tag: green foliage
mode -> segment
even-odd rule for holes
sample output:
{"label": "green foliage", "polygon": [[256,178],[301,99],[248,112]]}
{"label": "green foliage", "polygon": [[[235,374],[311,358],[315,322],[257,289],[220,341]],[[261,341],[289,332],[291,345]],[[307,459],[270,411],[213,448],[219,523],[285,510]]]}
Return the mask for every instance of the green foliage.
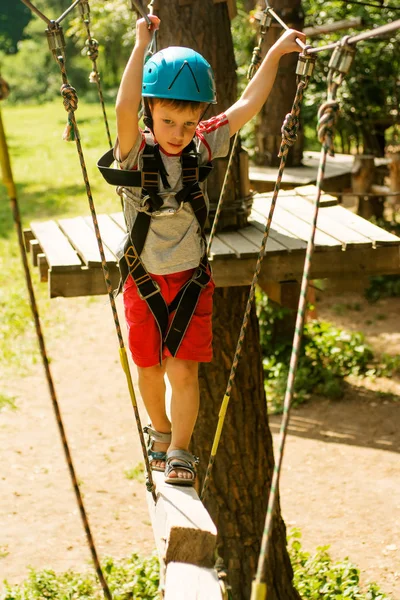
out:
{"label": "green foliage", "polygon": [[[378,38],[373,38],[358,44],[355,59],[350,71],[341,87],[340,94],[341,115],[338,126],[338,130],[343,152],[348,152],[352,149],[366,153],[370,152],[380,156],[383,150],[383,132],[395,123],[399,123],[400,84],[398,78],[400,67],[400,40],[397,32]],[[315,26],[357,16],[362,17],[363,21],[362,30],[370,29],[394,20],[399,17],[396,11],[350,4],[336,0],[304,0],[302,4],[306,18],[305,26]],[[315,71],[306,94],[303,113],[304,119],[309,125],[316,122],[317,107],[326,99],[326,79],[330,54],[325,52],[318,55]],[[346,34],[354,35],[361,30],[338,31],[321,37],[317,43],[317,37],[311,40],[313,45],[323,45],[338,40]]]}
{"label": "green foliage", "polygon": [[126,479],[135,480],[141,483],[144,483],[145,479],[145,474],[144,465],[142,462],[133,467],[124,471]]}
{"label": "green foliage", "polygon": [[381,276],[375,276],[370,278],[370,283],[365,292],[366,298],[371,302],[375,302],[382,298],[389,297],[400,297],[400,277],[397,275],[383,275]]}
{"label": "green foliage", "polygon": [[[23,228],[28,227],[31,221],[65,216],[90,215],[83,179],[75,144],[68,144],[62,141],[62,135],[66,122],[66,116],[61,97],[54,102],[36,107],[12,106],[5,100],[2,113],[9,146],[14,177],[16,184]],[[26,370],[38,357],[37,344],[10,204],[7,200],[6,189],[0,184],[0,189],[3,200],[0,205],[0,377],[8,368]],[[98,173],[96,163],[103,149],[107,149],[107,141],[101,108],[80,102],[76,113],[93,196],[98,212],[117,212],[120,208],[120,200]],[[52,318],[51,329],[53,337],[65,324],[58,313],[57,304],[49,301],[46,285],[34,285],[44,330]],[[113,107],[108,106],[107,110],[111,131],[115,131]],[[37,282],[36,273],[33,273],[33,283]]]}
{"label": "green foliage", "polygon": [[[0,393],[0,412],[6,409],[16,410],[17,406],[15,402],[15,397],[10,397],[10,396],[6,394]],[[1,551],[0,553],[0,559],[1,557]]]}
{"label": "green foliage", "polygon": [[[293,406],[297,405],[308,399],[313,392],[330,398],[340,398],[343,394],[343,379],[348,375],[365,376],[363,375],[376,376],[390,375],[400,369],[400,358],[384,355],[378,360],[365,342],[363,333],[349,333],[326,322],[316,320],[305,324],[295,381]],[[274,412],[280,412],[283,407],[283,400],[287,382],[292,344],[292,337],[277,335],[278,328],[291,313],[288,309],[273,306],[268,300],[267,296],[258,291],[257,301],[260,329],[260,339],[263,356],[264,378],[265,388],[268,402]]]}
{"label": "green foliage", "polygon": [[25,26],[26,26],[32,17],[31,11],[24,5],[20,2],[15,2],[13,3],[8,0],[0,0],[0,51],[8,53],[15,53],[17,49],[17,43],[21,40]]}
{"label": "green foliage", "polygon": [[[5,588],[0,600],[99,600],[104,597],[100,586],[92,573],[81,574],[70,571],[61,574],[57,574],[51,570],[36,571],[31,569],[27,580],[20,584],[12,586],[5,582]],[[110,590],[114,598],[121,600],[150,600],[159,598],[158,590],[159,582],[159,568],[158,561],[155,555],[146,559],[141,558],[136,553],[128,559],[117,561],[112,558],[108,558],[104,561],[103,568]]]}
{"label": "green foliage", "polygon": [[378,585],[371,583],[364,592],[360,585],[360,570],[347,559],[334,563],[328,553],[328,546],[318,548],[314,556],[302,549],[300,541],[301,535],[298,530],[293,530],[289,537],[289,551],[294,574],[294,584],[303,600],[390,600],[388,596],[379,590]]}
{"label": "green foliage", "polygon": [[[105,3],[104,0],[91,0],[90,4],[91,14],[91,34],[99,43],[99,70],[101,74],[101,78],[106,87],[116,88],[119,84],[122,73],[134,44],[135,36],[135,13],[130,8],[130,3],[125,0],[113,0]],[[77,46],[82,49],[82,53],[86,54],[85,42],[87,38],[87,32],[80,17],[76,17],[72,21],[66,35],[73,37]]]}

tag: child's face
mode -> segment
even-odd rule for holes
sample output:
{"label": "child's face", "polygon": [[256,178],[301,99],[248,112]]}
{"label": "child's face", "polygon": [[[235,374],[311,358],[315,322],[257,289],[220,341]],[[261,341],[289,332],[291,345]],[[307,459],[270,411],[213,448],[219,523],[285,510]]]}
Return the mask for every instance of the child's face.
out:
{"label": "child's face", "polygon": [[195,109],[189,106],[187,108],[179,109],[173,107],[167,104],[166,105],[155,102],[152,111],[154,135],[158,143],[164,150],[170,154],[179,154],[190,142],[194,136],[195,130],[201,115],[201,108]]}

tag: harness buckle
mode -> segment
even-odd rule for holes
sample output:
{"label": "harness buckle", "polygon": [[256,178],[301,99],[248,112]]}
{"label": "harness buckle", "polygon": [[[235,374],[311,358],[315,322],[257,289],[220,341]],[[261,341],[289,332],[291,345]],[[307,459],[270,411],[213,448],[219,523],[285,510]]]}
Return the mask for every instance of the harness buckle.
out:
{"label": "harness buckle", "polygon": [[199,173],[198,168],[196,167],[183,167],[182,170],[182,179],[183,183],[198,181]]}
{"label": "harness buckle", "polygon": [[127,263],[130,268],[134,266],[137,261],[139,261],[139,257],[134,246],[132,245],[127,248],[127,249],[124,253],[125,258]]}
{"label": "harness buckle", "polygon": [[[141,299],[146,301],[149,298],[159,293],[160,293],[160,286],[156,281],[152,280],[148,273],[145,273],[142,277],[135,279],[135,284],[136,282],[138,294]],[[140,287],[144,284],[148,283],[149,281],[154,287],[150,293],[146,294],[141,291]]]}
{"label": "harness buckle", "polygon": [[[193,282],[203,289],[206,287],[210,279],[210,277],[207,272],[200,268],[198,268],[195,275],[192,279]],[[200,280],[204,275],[206,280],[207,279],[208,280],[204,283],[203,284]]]}
{"label": "harness buckle", "polygon": [[148,187],[152,188],[157,187],[158,189],[158,171],[142,171],[142,188],[148,188]]}

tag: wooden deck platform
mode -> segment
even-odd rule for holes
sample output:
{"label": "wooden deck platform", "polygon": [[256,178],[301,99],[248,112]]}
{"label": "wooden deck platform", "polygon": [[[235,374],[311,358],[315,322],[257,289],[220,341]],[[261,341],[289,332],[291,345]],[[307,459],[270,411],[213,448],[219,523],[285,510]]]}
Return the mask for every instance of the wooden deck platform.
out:
{"label": "wooden deck platform", "polygon": [[[338,205],[335,197],[323,193],[315,240],[316,244],[311,275],[313,279],[350,280],[368,275],[400,273],[400,239]],[[48,281],[50,297],[64,296],[68,297],[106,293],[97,245],[91,216],[40,222],[32,222],[30,230],[25,231],[27,247],[31,252],[33,264],[38,266],[41,281]],[[303,269],[307,242],[309,236],[313,201],[316,191],[315,186],[309,185],[290,190],[281,190],[275,211],[259,282],[266,285],[271,282],[300,281]],[[249,225],[239,231],[226,231],[218,233],[213,242],[211,257],[216,285],[222,287],[250,285],[271,201],[271,193],[255,194]],[[115,253],[125,230],[122,212],[108,215],[99,215],[98,219],[112,281],[116,286],[118,279],[118,271]]]}

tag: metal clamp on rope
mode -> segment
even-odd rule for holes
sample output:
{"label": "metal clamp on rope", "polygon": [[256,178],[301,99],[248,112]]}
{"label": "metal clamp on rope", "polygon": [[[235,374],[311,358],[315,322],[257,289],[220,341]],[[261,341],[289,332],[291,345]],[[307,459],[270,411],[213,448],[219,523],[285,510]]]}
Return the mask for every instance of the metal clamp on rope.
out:
{"label": "metal clamp on rope", "polygon": [[328,66],[332,73],[332,79],[335,83],[340,84],[345,76],[349,71],[355,56],[356,49],[347,43],[349,36],[345,36],[341,41],[340,45],[336,46],[331,56]]}
{"label": "metal clamp on rope", "polygon": [[52,21],[49,26],[45,31],[49,47],[55,59],[61,55],[65,61],[65,46],[66,46],[62,28],[59,24],[54,21]]}
{"label": "metal clamp on rope", "polygon": [[266,8],[265,10],[256,14],[254,18],[260,22],[260,31],[259,36],[258,45],[254,47],[250,66],[249,67],[247,75],[248,80],[251,80],[257,71],[261,63],[262,58],[261,55],[261,49],[264,38],[270,27],[272,22],[272,18],[269,12],[269,8]]}
{"label": "metal clamp on rope", "polygon": [[79,4],[78,5],[79,11],[81,15],[82,19],[89,22],[90,20],[90,8],[88,0],[81,0]]}
{"label": "metal clamp on rope", "polygon": [[303,51],[303,52],[299,54],[296,69],[296,74],[299,78],[303,78],[307,79],[311,76],[314,70],[316,60],[316,56],[307,54],[307,49],[312,46],[306,46]]}

